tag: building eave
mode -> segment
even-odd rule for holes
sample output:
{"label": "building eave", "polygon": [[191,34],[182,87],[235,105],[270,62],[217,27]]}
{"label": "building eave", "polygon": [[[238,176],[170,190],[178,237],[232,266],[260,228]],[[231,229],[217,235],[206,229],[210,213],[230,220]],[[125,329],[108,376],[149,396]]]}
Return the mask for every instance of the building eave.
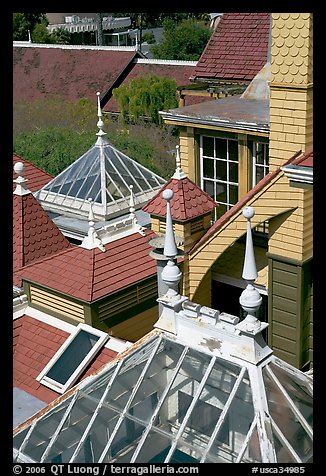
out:
{"label": "building eave", "polygon": [[260,124],[252,122],[240,121],[234,121],[223,119],[216,117],[204,117],[200,118],[196,117],[192,117],[187,115],[178,114],[174,114],[167,112],[160,111],[159,113],[164,121],[186,124],[206,126],[210,126],[219,127],[226,129],[239,130],[243,131],[244,130],[252,132],[269,133],[270,128],[269,124]]}
{"label": "building eave", "polygon": [[281,167],[281,169],[289,179],[290,181],[295,182],[299,182],[313,185],[313,171],[312,167],[306,167],[298,165],[287,165],[283,167]]}

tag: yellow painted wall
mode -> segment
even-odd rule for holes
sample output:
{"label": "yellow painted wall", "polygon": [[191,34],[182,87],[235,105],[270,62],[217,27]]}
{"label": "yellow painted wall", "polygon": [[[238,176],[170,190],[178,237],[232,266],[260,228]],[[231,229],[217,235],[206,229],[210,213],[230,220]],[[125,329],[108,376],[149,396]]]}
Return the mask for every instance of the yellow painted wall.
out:
{"label": "yellow painted wall", "polygon": [[[201,281],[205,273],[209,271],[211,267],[227,248],[234,244],[246,231],[246,221],[242,214],[242,209],[236,212],[217,232],[208,239],[190,255],[189,274],[189,283],[190,299],[192,299],[198,287],[201,286]],[[298,200],[302,191],[296,188],[294,194],[289,186],[288,180],[282,171],[247,203],[246,206],[253,206],[255,210],[255,215],[251,221],[252,228],[277,215],[284,217],[287,211],[290,218],[298,207]],[[282,233],[278,234],[276,226],[272,230],[272,245],[285,248],[285,239]],[[297,242],[299,237],[293,236],[292,242],[287,245],[290,252],[298,256],[300,252]],[[300,235],[300,223],[303,224],[303,220],[299,219],[304,209],[299,209],[295,216],[295,222],[297,225],[298,235]],[[285,220],[284,226],[291,235],[294,235],[293,230],[290,232]],[[273,218],[273,220],[280,220],[283,218]]]}
{"label": "yellow painted wall", "polygon": [[312,145],[313,137],[313,75],[313,48],[312,13],[272,13],[271,73],[270,90],[270,171],[282,165],[298,150],[306,151]]}

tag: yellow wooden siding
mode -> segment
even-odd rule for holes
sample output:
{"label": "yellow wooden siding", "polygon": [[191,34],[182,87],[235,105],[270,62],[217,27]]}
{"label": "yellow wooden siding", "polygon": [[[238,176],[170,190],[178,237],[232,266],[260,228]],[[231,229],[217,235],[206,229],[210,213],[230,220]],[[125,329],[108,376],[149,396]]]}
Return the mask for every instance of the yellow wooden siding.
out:
{"label": "yellow wooden siding", "polygon": [[[199,247],[195,252],[190,255],[189,272],[189,287],[191,299],[200,283],[201,279],[212,265],[227,248],[237,241],[237,239],[245,233],[246,229],[246,221],[242,214],[242,209],[235,213],[233,217],[214,234]],[[288,180],[281,171],[280,173],[247,203],[246,206],[253,206],[255,210],[255,215],[251,221],[252,228],[278,214],[283,214],[289,212],[287,218],[291,217],[298,204],[298,198],[302,192],[301,189],[290,189]],[[279,237],[283,239],[277,242],[276,227],[273,231],[274,235],[270,237],[276,246],[279,242],[283,247],[284,250],[277,248],[282,257],[288,250],[297,256],[300,254],[300,248],[296,241],[300,241],[299,232],[298,237],[294,236],[292,229],[293,224],[287,228],[285,219],[284,228],[284,233]],[[297,212],[295,225],[300,223],[300,213]],[[290,244],[284,249],[285,242]]]}
{"label": "yellow wooden siding", "polygon": [[312,86],[313,76],[312,57],[313,53],[312,40],[312,13],[272,13],[271,73],[270,90],[270,140],[269,144],[270,156],[270,167],[271,171],[284,163],[294,153],[299,150],[306,151],[313,144],[313,95]]}
{"label": "yellow wooden siding", "polygon": [[269,252],[276,255],[282,256],[286,256],[291,259],[303,261],[311,257],[313,253],[313,209],[312,190],[290,187],[288,193],[282,191],[283,186],[280,191],[280,197],[287,196],[293,201],[293,205],[296,205],[296,209],[291,212],[280,215],[271,219],[270,224]]}
{"label": "yellow wooden siding", "polygon": [[152,330],[154,326],[158,319],[158,306],[154,306],[153,308],[149,309],[110,328],[110,331],[114,336],[134,342],[136,341]]}
{"label": "yellow wooden siding", "polygon": [[[218,260],[212,265],[212,273],[216,273],[233,278],[243,280],[242,275],[245,252],[245,245],[242,243],[235,243],[234,245],[224,251]],[[258,276],[255,282],[257,284],[263,286],[267,289],[268,287],[268,259],[266,256],[266,249],[259,247],[255,247],[254,250],[256,265]]]}
{"label": "yellow wooden siding", "polygon": [[76,320],[80,322],[84,322],[84,309],[83,305],[76,303],[72,301],[59,296],[46,290],[30,285],[30,294],[31,304],[35,304],[42,307],[55,312]]}
{"label": "yellow wooden siding", "polygon": [[209,270],[204,277],[193,298],[193,301],[204,306],[206,306],[210,307],[211,305],[211,271]]}

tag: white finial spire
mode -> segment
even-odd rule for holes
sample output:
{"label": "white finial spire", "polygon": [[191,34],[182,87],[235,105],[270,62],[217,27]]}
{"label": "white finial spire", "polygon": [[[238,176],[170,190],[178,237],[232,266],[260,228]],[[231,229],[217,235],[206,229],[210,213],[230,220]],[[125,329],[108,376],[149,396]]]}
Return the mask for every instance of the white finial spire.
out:
{"label": "white finial spire", "polygon": [[18,195],[22,196],[31,193],[31,192],[26,186],[28,179],[25,178],[23,174],[24,174],[25,168],[24,164],[21,162],[16,162],[14,166],[14,170],[17,175],[18,175],[17,179],[14,180],[14,183],[16,183],[16,187],[13,193],[16,195]]}
{"label": "white finial spire", "polygon": [[168,300],[175,301],[181,298],[178,291],[178,287],[180,280],[182,274],[177,266],[174,261],[177,255],[178,251],[176,245],[174,233],[173,228],[171,212],[170,205],[170,201],[173,197],[173,191],[170,189],[165,189],[162,194],[167,203],[166,220],[166,231],[164,249],[164,254],[168,259],[168,261],[162,272],[162,278],[169,288],[165,296],[170,299]]}
{"label": "white finial spire", "polygon": [[30,30],[28,30],[29,43],[32,43],[31,34]]}
{"label": "white finial spire", "polygon": [[178,150],[180,149],[179,145],[176,145],[176,169],[174,174],[172,178],[180,180],[181,179],[186,178],[186,174],[183,171],[181,167],[180,151]]}
{"label": "white finial spire", "polygon": [[243,210],[243,214],[247,221],[246,247],[244,264],[242,277],[248,282],[246,289],[241,293],[239,301],[243,309],[248,313],[242,324],[243,329],[250,332],[261,327],[261,322],[257,319],[256,314],[262,302],[262,298],[258,290],[253,285],[254,282],[258,275],[256,267],[254,252],[250,220],[254,215],[254,209],[251,207],[247,207]]}
{"label": "white finial spire", "polygon": [[97,96],[98,114],[98,120],[97,125],[99,129],[99,130],[96,135],[100,137],[107,134],[103,131],[104,124],[102,118],[102,113],[100,103],[100,92],[96,92]]}
{"label": "white finial spire", "polygon": [[94,219],[93,204],[93,200],[92,198],[88,198],[89,204],[90,204],[89,213],[88,220],[89,218],[89,227],[88,234],[84,239],[81,245],[83,247],[88,249],[92,249],[96,247],[98,247],[101,251],[105,252],[105,248],[96,231],[94,227],[95,223]]}

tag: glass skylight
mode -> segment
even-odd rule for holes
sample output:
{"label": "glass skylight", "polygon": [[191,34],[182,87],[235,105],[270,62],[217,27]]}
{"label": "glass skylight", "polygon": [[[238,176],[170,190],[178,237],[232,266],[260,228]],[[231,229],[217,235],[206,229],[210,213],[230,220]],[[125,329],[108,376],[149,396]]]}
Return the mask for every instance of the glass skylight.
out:
{"label": "glass skylight", "polygon": [[100,137],[97,141],[88,151],[42,188],[36,195],[41,204],[47,209],[63,213],[68,212],[88,216],[89,208],[88,198],[92,198],[94,202],[94,213],[104,220],[129,212],[130,184],[133,188],[136,208],[140,208],[157,193],[166,181],[113,147],[104,137]]}
{"label": "glass skylight", "polygon": [[[284,365],[273,357],[263,367],[237,359],[231,361],[186,345],[162,333],[154,332],[144,344],[131,347],[125,356],[110,364],[98,374],[77,386],[74,393],[69,395],[21,428],[14,436],[14,461],[93,463],[98,462],[135,463],[244,462],[266,462],[266,454],[270,462],[310,462],[312,453],[312,395],[308,377],[296,376],[295,369]],[[262,407],[266,397],[267,407]],[[264,434],[270,439],[267,443]]]}
{"label": "glass skylight", "polygon": [[90,360],[104,345],[109,336],[108,334],[85,324],[79,324],[74,333],[72,333],[52,358],[37,378],[41,383],[58,392],[62,393],[72,386],[75,382],[80,374],[90,361]]}

